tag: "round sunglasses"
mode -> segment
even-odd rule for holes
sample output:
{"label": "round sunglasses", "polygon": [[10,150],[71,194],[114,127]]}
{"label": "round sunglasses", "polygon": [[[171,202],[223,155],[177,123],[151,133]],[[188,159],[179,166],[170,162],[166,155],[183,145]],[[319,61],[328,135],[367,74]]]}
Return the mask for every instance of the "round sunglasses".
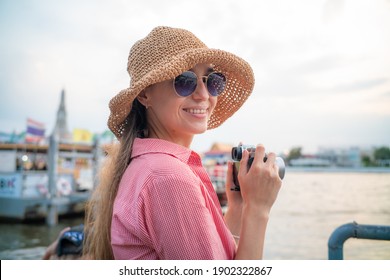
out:
{"label": "round sunglasses", "polygon": [[[193,71],[187,71],[176,77],[173,81],[174,88],[177,94],[182,97],[186,97],[191,95],[196,89],[198,80],[198,76]],[[206,86],[208,91],[211,96],[217,96],[221,94],[224,90],[226,85],[226,77],[221,73],[217,72],[213,72],[205,76],[201,76],[203,82]]]}

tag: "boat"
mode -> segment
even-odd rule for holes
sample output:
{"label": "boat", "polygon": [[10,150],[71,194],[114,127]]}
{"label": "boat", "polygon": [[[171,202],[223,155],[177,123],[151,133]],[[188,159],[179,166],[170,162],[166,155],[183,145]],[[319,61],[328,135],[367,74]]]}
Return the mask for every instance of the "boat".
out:
{"label": "boat", "polygon": [[46,137],[44,124],[28,118],[25,135],[21,140],[16,137],[0,140],[0,219],[10,219],[25,220],[45,218],[50,225],[55,224],[59,215],[84,214],[84,207],[93,188],[96,171],[100,161],[104,158],[100,145],[112,143],[114,136],[111,132],[107,131],[101,134],[95,134],[94,138],[88,130],[74,129],[73,134],[68,130],[67,121],[67,112],[65,104],[65,89],[61,93],[59,106],[57,112],[55,126],[50,136]]}
{"label": "boat", "polygon": [[0,219],[9,219],[24,220],[47,218],[50,206],[55,206],[58,215],[83,214],[85,202],[89,199],[93,186],[95,153],[94,145],[68,144],[58,144],[57,164],[55,172],[54,185],[50,186],[50,177],[48,165],[49,159],[49,145],[24,144],[10,144],[2,143],[0,146]]}

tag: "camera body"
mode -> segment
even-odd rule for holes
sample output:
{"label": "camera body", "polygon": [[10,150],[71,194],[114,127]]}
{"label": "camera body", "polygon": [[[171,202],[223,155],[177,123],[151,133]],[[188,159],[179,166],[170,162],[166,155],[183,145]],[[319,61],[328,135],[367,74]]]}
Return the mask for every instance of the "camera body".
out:
{"label": "camera body", "polygon": [[[233,147],[231,152],[232,160],[234,161],[233,166],[233,174],[234,188],[231,190],[240,191],[240,188],[238,180],[238,174],[240,166],[240,161],[242,157],[244,150],[247,150],[249,153],[249,157],[247,167],[248,170],[250,168],[253,162],[256,148],[256,146],[252,145],[241,145],[241,144],[236,147]],[[276,164],[279,168],[279,172],[278,172],[280,179],[283,179],[285,174],[285,165],[284,160],[280,157],[276,157],[275,162]],[[266,154],[263,160],[265,163],[267,160],[267,156]]]}

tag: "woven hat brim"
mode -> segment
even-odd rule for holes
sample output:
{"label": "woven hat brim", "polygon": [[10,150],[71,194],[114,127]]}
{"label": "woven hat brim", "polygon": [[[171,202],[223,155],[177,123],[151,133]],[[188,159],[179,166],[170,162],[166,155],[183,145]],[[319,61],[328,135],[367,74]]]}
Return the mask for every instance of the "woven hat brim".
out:
{"label": "woven hat brim", "polygon": [[161,62],[139,80],[135,82],[131,81],[130,87],[121,91],[110,101],[109,106],[111,113],[108,120],[108,126],[119,140],[124,130],[125,120],[131,109],[134,100],[142,90],[150,85],[167,80],[173,79],[183,72],[193,68],[196,64],[203,63],[209,63],[214,65],[214,70],[221,72],[226,76],[227,82],[225,90],[218,98],[217,104],[208,122],[208,129],[212,129],[219,126],[236,112],[244,103],[250,95],[254,86],[254,75],[251,67],[246,61],[231,53],[219,49],[199,48],[183,52],[166,60]]}

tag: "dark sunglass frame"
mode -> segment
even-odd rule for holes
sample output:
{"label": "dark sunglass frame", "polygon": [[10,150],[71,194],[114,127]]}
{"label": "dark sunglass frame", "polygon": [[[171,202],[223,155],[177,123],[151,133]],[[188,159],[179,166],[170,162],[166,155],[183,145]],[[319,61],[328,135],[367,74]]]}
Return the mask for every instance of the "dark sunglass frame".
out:
{"label": "dark sunglass frame", "polygon": [[224,90],[226,86],[226,77],[222,73],[218,72],[212,72],[206,76],[199,77],[192,71],[185,71],[180,75],[176,77],[173,81],[173,86],[175,91],[178,96],[182,97],[186,97],[191,95],[196,89],[198,85],[198,78],[201,78],[203,83],[205,83],[206,87],[208,91],[211,96],[217,96],[221,94]]}

